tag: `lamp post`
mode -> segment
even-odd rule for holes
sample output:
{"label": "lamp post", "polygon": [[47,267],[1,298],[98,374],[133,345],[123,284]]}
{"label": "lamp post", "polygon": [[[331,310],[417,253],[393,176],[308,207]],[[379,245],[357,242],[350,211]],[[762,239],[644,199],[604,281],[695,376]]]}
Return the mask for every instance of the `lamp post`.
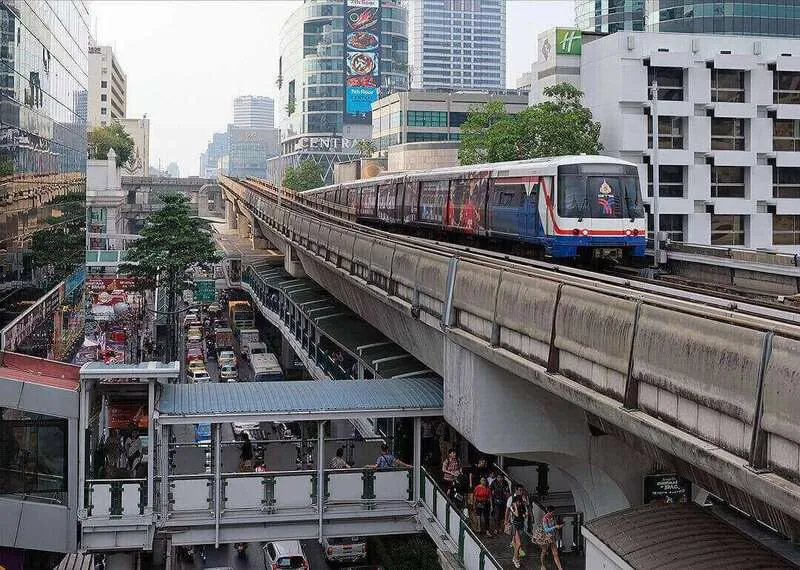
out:
{"label": "lamp post", "polygon": [[654,257],[654,267],[658,268],[660,264],[660,237],[659,194],[659,171],[658,154],[659,138],[657,101],[658,103],[658,83],[654,80],[650,89],[652,98],[651,107],[652,133],[652,149],[651,156],[653,191],[652,205],[653,217]]}

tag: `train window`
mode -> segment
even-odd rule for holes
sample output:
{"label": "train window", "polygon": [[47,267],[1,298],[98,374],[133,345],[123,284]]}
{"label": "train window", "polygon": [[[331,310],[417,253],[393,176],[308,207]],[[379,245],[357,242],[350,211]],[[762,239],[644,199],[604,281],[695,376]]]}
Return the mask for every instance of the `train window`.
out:
{"label": "train window", "polygon": [[387,184],[379,186],[378,193],[378,206],[377,215],[380,219],[387,220],[394,220],[395,196],[395,185],[391,184]]}
{"label": "train window", "polygon": [[518,207],[522,204],[523,198],[525,195],[525,184],[495,184],[494,191],[495,200],[494,201],[494,205],[502,207]]}
{"label": "train window", "polygon": [[361,188],[361,198],[359,210],[359,215],[364,216],[375,216],[377,192],[377,188],[373,186]]}
{"label": "train window", "polygon": [[347,205],[352,208],[357,209],[359,205],[360,201],[359,188],[349,188],[347,191]]}
{"label": "train window", "polygon": [[625,217],[640,218],[644,215],[638,179],[638,172],[635,167],[626,167],[621,165],[580,165],[568,167],[559,167],[557,195],[557,208],[559,216],[567,218],[620,218]]}
{"label": "train window", "polygon": [[439,181],[426,181],[421,183],[419,206],[419,219],[422,221],[433,222],[442,223],[443,212],[447,203],[449,182],[448,180],[441,180]]}

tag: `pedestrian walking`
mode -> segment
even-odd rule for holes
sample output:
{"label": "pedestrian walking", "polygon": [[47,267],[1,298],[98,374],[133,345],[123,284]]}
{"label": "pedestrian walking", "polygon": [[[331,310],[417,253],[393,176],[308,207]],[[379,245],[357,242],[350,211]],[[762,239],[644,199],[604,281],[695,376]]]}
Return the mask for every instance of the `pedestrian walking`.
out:
{"label": "pedestrian walking", "polygon": [[450,448],[442,464],[442,472],[443,478],[447,487],[452,487],[457,477],[459,477],[462,473],[462,466],[457,456],[455,449]]}
{"label": "pedestrian walking", "polygon": [[506,512],[506,503],[510,493],[508,483],[505,479],[503,473],[499,473],[495,479],[491,482],[490,486],[493,518],[495,526],[494,533],[495,535],[503,532]]}
{"label": "pedestrian walking", "polygon": [[344,458],[344,449],[340,447],[336,451],[335,456],[331,460],[329,464],[329,469],[345,469],[350,467]]}
{"label": "pedestrian walking", "polygon": [[408,468],[412,465],[407,464],[396,458],[391,454],[387,445],[382,443],[381,448],[381,454],[377,459],[375,464],[366,466],[376,469],[386,469],[398,467],[403,467]]}
{"label": "pedestrian walking", "polygon": [[479,484],[473,489],[473,497],[475,512],[477,520],[477,533],[484,533],[488,536],[491,536],[490,527],[491,494],[486,477],[481,477]]}
{"label": "pedestrian walking", "polygon": [[252,471],[253,459],[253,452],[252,445],[248,433],[243,431],[242,436],[243,440],[240,458],[240,472],[248,472]]}
{"label": "pedestrian walking", "polygon": [[523,554],[522,546],[523,534],[527,513],[527,507],[522,494],[517,494],[513,499],[510,511],[511,517],[512,538],[514,546],[514,550],[512,562],[516,568],[520,568],[520,559]]}
{"label": "pedestrian walking", "polygon": [[558,570],[563,570],[560,560],[556,540],[556,531],[565,525],[559,524],[555,515],[555,509],[551,506],[547,506],[541,524],[534,527],[532,534],[532,539],[540,548],[540,564],[542,569],[546,569],[545,562],[548,550],[551,552],[555,563]]}

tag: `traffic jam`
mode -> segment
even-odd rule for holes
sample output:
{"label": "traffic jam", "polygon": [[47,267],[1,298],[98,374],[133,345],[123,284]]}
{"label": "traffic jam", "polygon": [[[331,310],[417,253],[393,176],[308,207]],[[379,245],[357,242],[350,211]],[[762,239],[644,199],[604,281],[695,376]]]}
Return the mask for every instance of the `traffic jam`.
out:
{"label": "traffic jam", "polygon": [[[229,299],[226,291],[217,292],[214,302],[194,303],[188,309],[184,318],[186,382],[192,384],[210,382],[222,383],[279,381],[285,378],[278,359],[262,339],[260,332],[256,327],[252,305],[249,301]],[[311,449],[299,443],[301,428],[299,424],[245,423],[233,423],[223,428],[223,440],[233,438],[241,450],[240,471],[264,471],[276,469],[301,469],[312,468],[313,456]],[[266,568],[309,569],[309,560],[318,559],[327,563],[357,563],[366,560],[366,541],[360,537],[344,538],[326,538],[322,545],[312,545],[314,550],[319,548],[322,552],[306,552],[310,545],[296,541],[271,542],[259,545],[259,558],[263,557]],[[267,443],[277,440],[290,444],[298,442],[295,465],[274,465],[274,459],[267,457]],[[194,425],[194,443],[210,450],[211,436],[211,424],[199,423]],[[198,552],[193,548],[182,548],[178,555],[186,563],[193,564]],[[232,546],[239,558],[248,558],[251,545],[238,543]],[[205,562],[208,551],[203,547],[199,552],[199,558]],[[210,468],[210,456],[206,461]]]}

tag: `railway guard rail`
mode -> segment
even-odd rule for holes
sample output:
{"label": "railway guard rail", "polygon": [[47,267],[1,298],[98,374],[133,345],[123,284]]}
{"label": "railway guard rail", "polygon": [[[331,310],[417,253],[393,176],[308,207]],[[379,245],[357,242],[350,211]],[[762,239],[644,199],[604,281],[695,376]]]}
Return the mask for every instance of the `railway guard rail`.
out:
{"label": "railway guard rail", "polygon": [[[280,207],[266,191],[247,204],[263,228],[340,275],[355,282],[369,294],[503,368],[586,409],[591,420],[608,433],[612,433],[789,536],[800,536],[800,409],[796,386],[800,385],[800,328],[793,325],[605,283],[532,269],[501,260],[441,253],[435,245],[417,246],[306,211],[288,198]],[[445,374],[441,362],[421,357],[436,373]],[[223,181],[227,189],[243,194],[242,187]]]}

